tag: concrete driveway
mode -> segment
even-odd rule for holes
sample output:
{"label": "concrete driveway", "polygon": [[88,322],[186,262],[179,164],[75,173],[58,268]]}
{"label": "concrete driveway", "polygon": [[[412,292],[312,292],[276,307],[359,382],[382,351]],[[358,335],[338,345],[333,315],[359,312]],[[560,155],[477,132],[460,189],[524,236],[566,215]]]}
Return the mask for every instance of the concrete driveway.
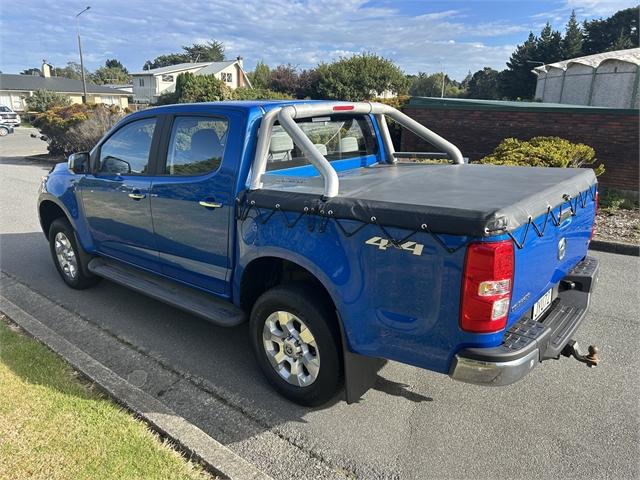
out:
{"label": "concrete driveway", "polygon": [[[392,362],[381,370],[376,386],[357,404],[348,406],[341,398],[320,409],[307,409],[291,404],[273,393],[259,373],[250,352],[246,325],[226,330],[105,281],[92,289],[81,292],[68,289],[58,277],[36,217],[36,187],[50,166],[22,163],[14,158],[0,161],[0,202],[4,206],[0,224],[0,267],[4,273],[3,294],[56,332],[125,374],[138,367],[123,364],[123,353],[130,351],[156,365],[141,387],[274,478],[407,478],[413,479],[470,478],[638,478],[639,410],[640,389],[637,379],[640,309],[638,303],[640,259],[594,252],[601,262],[601,282],[593,298],[590,314],[576,337],[583,346],[593,342],[602,348],[602,365],[592,370],[568,358],[542,364],[523,382],[504,388],[491,389],[456,383],[444,376]],[[80,339],[76,329],[69,327],[71,320],[89,325],[119,347],[108,347],[87,335]]]}
{"label": "concrete driveway", "polygon": [[[34,155],[47,154],[47,143],[43,141],[39,137],[39,132],[36,128],[28,127],[15,127],[14,133],[0,138],[0,157],[16,157]],[[32,134],[37,135],[37,138],[31,138]]]}

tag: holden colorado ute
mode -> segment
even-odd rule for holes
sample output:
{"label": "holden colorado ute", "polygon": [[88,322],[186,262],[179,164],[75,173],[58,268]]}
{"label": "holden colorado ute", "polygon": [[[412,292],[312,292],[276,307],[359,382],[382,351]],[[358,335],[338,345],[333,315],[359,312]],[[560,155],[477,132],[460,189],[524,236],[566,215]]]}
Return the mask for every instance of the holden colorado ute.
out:
{"label": "holden colorado ute", "polygon": [[[303,405],[319,405],[332,398],[344,383],[348,403],[357,400],[370,386],[385,358],[445,374],[458,381],[496,386],[517,382],[542,361],[570,355],[592,367],[598,361],[596,347],[581,355],[573,338],[587,311],[599,264],[588,252],[597,205],[596,177],[591,169],[528,168],[467,164],[457,147],[394,108],[377,103],[258,101],[185,104],[152,108],[128,115],[110,130],[90,152],[73,154],[44,178],[39,192],[38,213],[57,270],[70,288],[85,289],[103,277],[225,327],[233,327],[247,320],[256,361],[269,382],[284,396]],[[438,149],[438,153],[396,152],[387,125],[389,118]],[[420,157],[441,161],[407,162]]]}

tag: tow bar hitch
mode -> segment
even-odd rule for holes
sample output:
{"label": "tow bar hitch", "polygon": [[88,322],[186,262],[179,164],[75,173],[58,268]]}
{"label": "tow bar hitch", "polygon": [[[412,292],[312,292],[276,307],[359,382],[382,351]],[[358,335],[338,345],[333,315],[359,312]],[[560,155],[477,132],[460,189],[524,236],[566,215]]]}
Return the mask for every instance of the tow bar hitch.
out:
{"label": "tow bar hitch", "polygon": [[598,352],[599,354],[598,348],[592,344],[588,348],[588,354],[586,355],[580,353],[579,346],[576,340],[571,340],[563,349],[561,353],[564,357],[569,357],[573,356],[577,361],[584,363],[589,367],[594,367],[598,365],[599,361]]}

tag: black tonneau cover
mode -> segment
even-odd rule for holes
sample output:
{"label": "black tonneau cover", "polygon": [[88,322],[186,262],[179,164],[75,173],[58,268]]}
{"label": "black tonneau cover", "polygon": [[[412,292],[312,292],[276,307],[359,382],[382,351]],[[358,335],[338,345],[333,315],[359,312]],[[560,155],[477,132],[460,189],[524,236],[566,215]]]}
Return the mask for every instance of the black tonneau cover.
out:
{"label": "black tonneau cover", "polygon": [[487,236],[513,231],[533,218],[546,213],[549,206],[554,208],[590,190],[597,181],[592,169],[515,167],[472,164],[452,165],[398,163],[394,165],[378,165],[339,173],[340,185],[338,197],[322,202],[323,182],[320,177],[297,177],[278,175],[264,175],[262,189],[247,192],[247,200],[260,208],[300,212],[311,209],[333,217],[416,230],[427,228],[431,232],[476,236]]}

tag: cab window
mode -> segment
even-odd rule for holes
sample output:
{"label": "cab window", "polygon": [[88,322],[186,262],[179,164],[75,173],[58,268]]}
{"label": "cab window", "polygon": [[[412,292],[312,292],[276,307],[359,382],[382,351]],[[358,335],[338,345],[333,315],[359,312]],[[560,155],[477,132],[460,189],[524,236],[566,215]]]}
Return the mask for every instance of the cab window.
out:
{"label": "cab window", "polygon": [[181,116],[174,119],[165,168],[165,174],[178,176],[206,174],[218,170],[223,158],[228,129],[228,119],[216,117],[195,117]]}
{"label": "cab window", "polygon": [[99,172],[111,174],[148,174],[150,150],[156,123],[156,118],[146,118],[129,123],[121,128],[106,140],[100,148],[99,167]]}

